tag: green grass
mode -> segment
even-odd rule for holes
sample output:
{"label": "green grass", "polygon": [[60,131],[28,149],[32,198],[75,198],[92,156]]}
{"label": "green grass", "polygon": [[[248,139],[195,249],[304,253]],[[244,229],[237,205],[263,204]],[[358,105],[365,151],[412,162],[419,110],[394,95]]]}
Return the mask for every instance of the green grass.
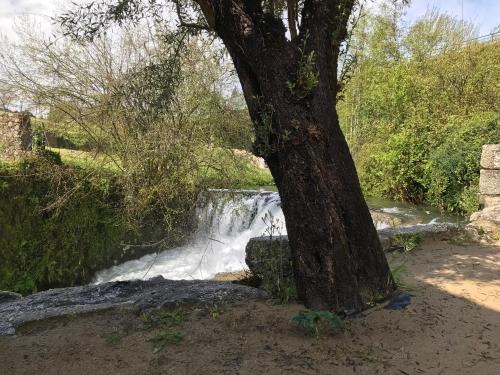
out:
{"label": "green grass", "polygon": [[165,347],[178,344],[184,338],[183,334],[173,329],[175,327],[179,326],[187,320],[189,316],[189,312],[180,307],[173,309],[162,309],[152,314],[141,313],[140,319],[143,321],[147,328],[159,328],[161,332],[159,332],[149,340],[153,345],[153,352],[156,353],[162,351]]}
{"label": "green grass", "polygon": [[48,149],[54,152],[59,153],[64,164],[71,166],[75,166],[87,169],[91,169],[113,171],[119,171],[119,163],[118,159],[99,153],[83,151],[58,148],[50,148]]}
{"label": "green grass", "polygon": [[[220,164],[221,160],[228,160],[224,165],[224,169],[208,166],[200,167],[200,175],[204,175],[210,188],[211,187],[238,188],[248,188],[266,186],[274,186],[274,180],[268,168],[263,169],[253,165],[245,156],[228,156],[228,150],[217,150],[209,157],[217,159]],[[75,166],[87,169],[103,170],[111,172],[120,172],[120,162],[118,158],[100,153],[66,149],[60,148],[48,148],[54,152],[59,153],[64,164],[71,166]]]}
{"label": "green grass", "polygon": [[171,345],[175,345],[181,342],[184,336],[180,333],[175,331],[166,331],[160,333],[149,340],[149,341],[153,343],[153,353],[157,353],[161,351],[166,347]]}
{"label": "green grass", "polygon": [[332,312],[320,310],[302,310],[297,315],[292,318],[291,323],[304,330],[308,333],[317,337],[326,333],[335,333],[343,331],[345,327],[345,323],[339,316]]}

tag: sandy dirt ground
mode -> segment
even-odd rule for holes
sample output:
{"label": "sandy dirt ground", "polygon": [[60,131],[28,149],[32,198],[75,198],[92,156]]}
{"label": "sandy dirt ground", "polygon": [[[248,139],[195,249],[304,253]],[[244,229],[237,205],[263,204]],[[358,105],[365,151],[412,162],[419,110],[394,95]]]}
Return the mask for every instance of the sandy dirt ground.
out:
{"label": "sandy dirt ground", "polygon": [[[219,306],[204,310],[188,310],[185,320],[167,330],[158,326],[151,327],[145,318],[128,311],[111,311],[76,317],[69,317],[28,324],[20,329],[16,337],[0,337],[0,374],[177,374],[267,374],[399,374],[500,375],[500,245],[456,245],[440,241],[428,241],[406,256],[404,280],[415,297],[406,310],[394,311],[377,306],[348,321],[344,333],[312,337],[290,324],[290,320],[302,307],[296,304],[281,305],[268,302],[249,303],[230,307]],[[177,333],[177,340],[156,353],[154,340],[166,332]],[[402,263],[402,255],[392,263]]]}

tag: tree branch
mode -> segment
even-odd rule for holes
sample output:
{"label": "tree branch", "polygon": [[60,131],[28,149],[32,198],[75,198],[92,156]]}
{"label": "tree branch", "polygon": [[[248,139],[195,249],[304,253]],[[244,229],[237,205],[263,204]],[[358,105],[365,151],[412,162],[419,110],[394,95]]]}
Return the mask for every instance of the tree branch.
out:
{"label": "tree branch", "polygon": [[213,6],[211,3],[211,0],[194,0],[199,6],[201,10],[210,29],[215,29],[215,15],[214,11]]}

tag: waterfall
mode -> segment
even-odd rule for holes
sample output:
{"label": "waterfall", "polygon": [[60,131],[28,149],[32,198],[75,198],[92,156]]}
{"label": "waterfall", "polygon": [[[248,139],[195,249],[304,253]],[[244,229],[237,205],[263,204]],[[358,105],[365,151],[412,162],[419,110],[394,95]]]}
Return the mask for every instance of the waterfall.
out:
{"label": "waterfall", "polygon": [[231,272],[245,270],[245,247],[250,238],[269,234],[272,229],[273,235],[286,234],[285,222],[281,208],[281,201],[277,192],[242,190],[237,191],[219,190],[212,190],[200,196],[196,210],[198,228],[192,239],[184,246],[166,250],[158,254],[151,254],[110,268],[97,273],[94,282],[99,283],[110,281],[137,279],[146,279],[160,275],[168,279],[209,279],[222,272]]}

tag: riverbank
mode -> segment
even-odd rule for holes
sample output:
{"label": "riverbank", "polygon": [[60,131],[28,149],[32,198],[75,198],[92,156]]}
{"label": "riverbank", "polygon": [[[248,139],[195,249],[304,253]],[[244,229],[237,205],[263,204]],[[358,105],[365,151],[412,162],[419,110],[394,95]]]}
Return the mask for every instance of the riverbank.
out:
{"label": "riverbank", "polygon": [[[16,337],[0,337],[0,362],[8,374],[42,373],[47,374],[110,374],[237,374],[332,374],[451,374],[494,375],[500,373],[500,244],[463,244],[428,239],[420,247],[406,255],[405,270],[398,275],[414,296],[406,310],[394,311],[378,306],[348,321],[344,333],[311,337],[290,324],[290,320],[302,307],[296,304],[278,305],[269,301],[244,303],[230,307],[214,306],[210,309],[186,309],[174,330],[177,335],[165,336],[162,327],[149,325],[147,319],[128,310],[121,311],[113,310],[81,316],[72,316],[27,324],[19,329]],[[163,338],[165,347],[158,351],[158,337]],[[391,262],[402,263],[401,254],[396,260],[393,254]]]}

